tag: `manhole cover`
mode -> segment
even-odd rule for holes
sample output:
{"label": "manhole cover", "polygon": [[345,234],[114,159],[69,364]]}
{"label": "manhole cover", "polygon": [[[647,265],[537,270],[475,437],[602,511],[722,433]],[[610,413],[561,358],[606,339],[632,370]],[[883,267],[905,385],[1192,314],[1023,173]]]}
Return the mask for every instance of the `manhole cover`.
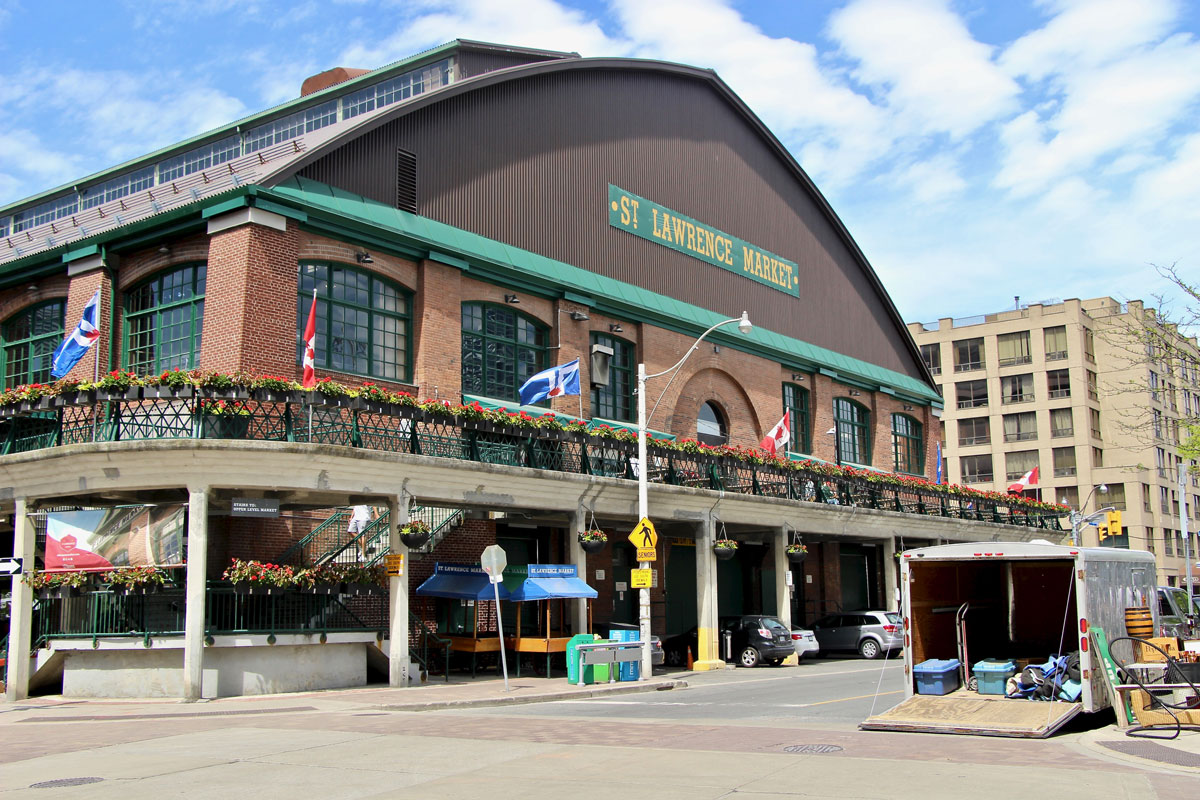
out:
{"label": "manhole cover", "polygon": [[829,744],[804,744],[798,745],[788,746],[784,748],[784,752],[804,754],[825,754],[843,751],[841,746]]}
{"label": "manhole cover", "polygon": [[77,786],[98,783],[105,779],[98,777],[78,777],[74,778],[57,779],[33,784],[28,788],[53,788]]}

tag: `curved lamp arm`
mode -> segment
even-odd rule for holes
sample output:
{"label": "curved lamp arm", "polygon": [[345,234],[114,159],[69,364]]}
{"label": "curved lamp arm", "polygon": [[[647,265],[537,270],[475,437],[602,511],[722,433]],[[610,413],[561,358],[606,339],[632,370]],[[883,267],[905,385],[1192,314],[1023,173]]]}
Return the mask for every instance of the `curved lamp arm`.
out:
{"label": "curved lamp arm", "polygon": [[739,330],[744,334],[749,333],[753,326],[748,317],[747,311],[743,311],[742,315],[738,318],[732,318],[714,324],[701,334],[681,359],[668,369],[649,375],[645,375],[643,380],[647,380],[671,373],[673,373],[647,417],[644,424],[648,427],[650,421],[677,374],[679,369],[698,348],[701,343],[708,335],[719,327],[730,324],[737,323]]}

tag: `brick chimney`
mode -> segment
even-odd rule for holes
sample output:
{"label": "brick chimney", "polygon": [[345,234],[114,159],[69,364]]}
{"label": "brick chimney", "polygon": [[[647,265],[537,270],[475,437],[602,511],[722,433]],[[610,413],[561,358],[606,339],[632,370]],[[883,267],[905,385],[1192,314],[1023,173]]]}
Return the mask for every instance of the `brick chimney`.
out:
{"label": "brick chimney", "polygon": [[301,89],[301,97],[306,96],[367,73],[371,70],[337,67],[311,76],[303,81]]}

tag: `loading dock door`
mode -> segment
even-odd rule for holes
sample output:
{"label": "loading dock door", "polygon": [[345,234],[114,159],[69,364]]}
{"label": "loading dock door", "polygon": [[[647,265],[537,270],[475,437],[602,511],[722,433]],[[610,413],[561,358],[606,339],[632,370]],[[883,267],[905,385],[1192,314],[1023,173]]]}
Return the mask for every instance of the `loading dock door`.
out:
{"label": "loading dock door", "polygon": [[869,718],[860,724],[860,729],[894,731],[963,734],[1028,738],[1047,738],[1082,711],[1082,703],[1053,702],[1007,699],[997,696],[983,696],[961,690],[946,696],[914,695],[887,712]]}

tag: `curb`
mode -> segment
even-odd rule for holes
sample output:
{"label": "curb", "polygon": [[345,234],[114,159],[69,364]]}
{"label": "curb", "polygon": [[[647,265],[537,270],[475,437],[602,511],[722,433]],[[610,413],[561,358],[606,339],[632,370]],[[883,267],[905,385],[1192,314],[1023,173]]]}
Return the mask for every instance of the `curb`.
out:
{"label": "curb", "polygon": [[388,703],[366,706],[389,711],[410,711],[414,712],[439,710],[528,704],[558,701],[568,699],[587,699],[609,695],[620,695],[653,691],[662,691],[688,687],[687,680],[670,680],[656,682],[638,683],[628,686],[600,687],[589,690],[567,693],[545,693],[530,695],[512,695],[490,698],[433,701],[422,703]]}

